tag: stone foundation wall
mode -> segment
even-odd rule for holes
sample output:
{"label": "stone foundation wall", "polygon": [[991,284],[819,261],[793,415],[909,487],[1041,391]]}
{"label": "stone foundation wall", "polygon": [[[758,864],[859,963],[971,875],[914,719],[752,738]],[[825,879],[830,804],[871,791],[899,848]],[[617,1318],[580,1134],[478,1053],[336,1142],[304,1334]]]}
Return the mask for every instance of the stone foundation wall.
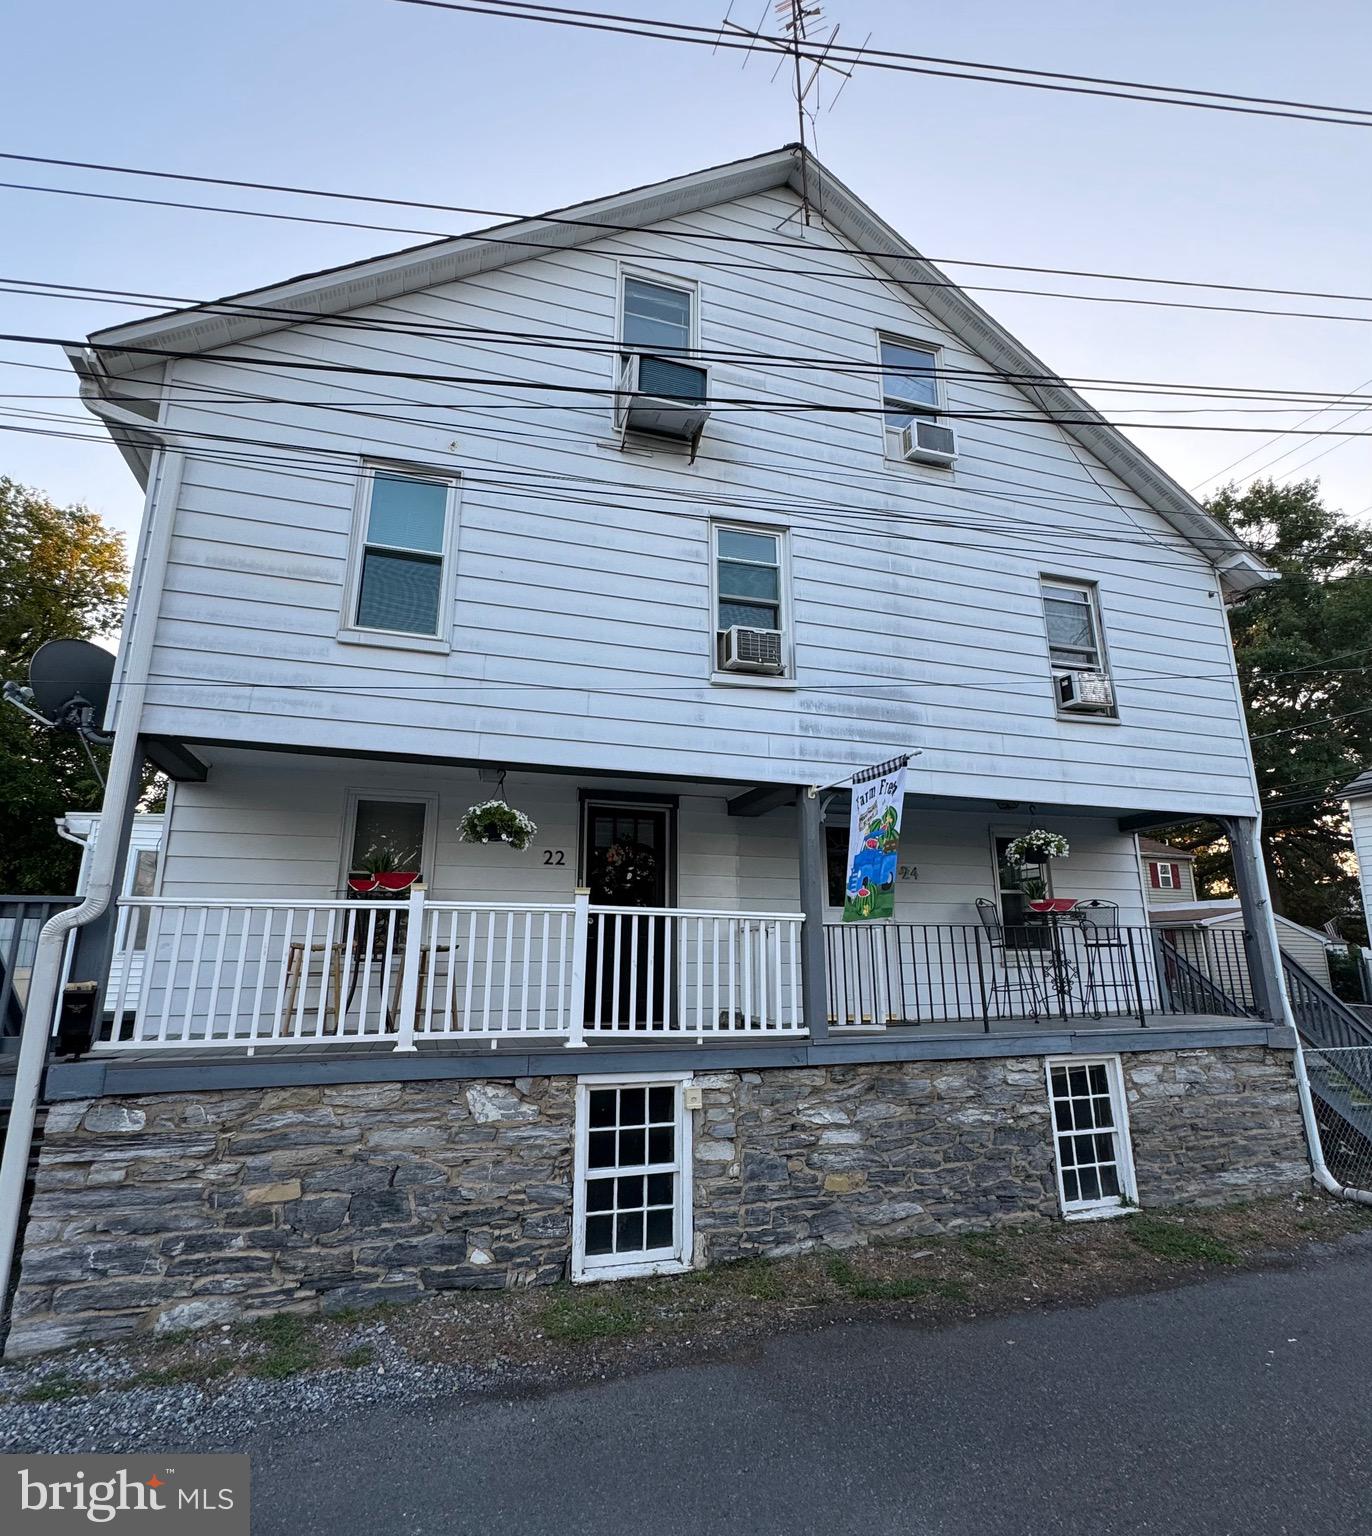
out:
{"label": "stone foundation wall", "polygon": [[[58,1104],[47,1118],[7,1353],[18,1355],[150,1328],[166,1332],[285,1310],[344,1310],[446,1289],[547,1283],[565,1275],[571,1250],[573,1079],[525,1079],[203,1092]],[[909,1062],[698,1075],[705,1108],[694,1113],[696,1261],[701,1263],[1056,1216],[1050,1120],[1041,1057],[962,1062]],[[1303,1187],[1309,1180],[1289,1055],[1251,1048],[1134,1054],[1124,1060],[1141,1204],[1212,1202]]]}
{"label": "stone foundation wall", "polygon": [[[820,1243],[844,1245],[888,1238],[939,1234],[1058,1215],[1053,1141],[1042,1057],[978,1061],[898,1063],[696,1077],[705,1094],[695,1143],[695,1223],[698,1259],[705,1262],[762,1254],[783,1255]],[[1308,1187],[1309,1173],[1290,1054],[1253,1049],[1165,1051],[1124,1056],[1123,1066],[1140,1204],[1214,1203]]]}

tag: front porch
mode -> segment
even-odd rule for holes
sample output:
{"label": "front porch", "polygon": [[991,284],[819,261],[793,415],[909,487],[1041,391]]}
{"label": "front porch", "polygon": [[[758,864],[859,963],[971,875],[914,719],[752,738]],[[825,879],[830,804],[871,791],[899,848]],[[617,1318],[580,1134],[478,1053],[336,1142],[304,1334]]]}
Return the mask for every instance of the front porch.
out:
{"label": "front porch", "polygon": [[[1006,1038],[1250,1022],[1257,1011],[1215,982],[1241,961],[1242,932],[1219,935],[1220,964],[1203,969],[1148,926],[1134,839],[1120,810],[908,799],[893,920],[884,923],[841,923],[847,809],[840,799],[817,827],[798,815],[794,793],[706,781],[648,781],[607,775],[510,771],[504,794],[539,823],[529,850],[461,842],[454,833],[464,807],[489,797],[502,769],[313,757],[243,748],[203,749],[204,777],[173,786],[153,895],[125,893],[114,915],[97,1052],[143,1056],[338,1056],[762,1045],[801,1041]],[[1092,905],[1091,921],[1031,919],[1007,883],[1003,846],[1031,823],[1064,832],[1073,852],[1052,871],[1054,894]],[[350,894],[347,877],[368,842],[382,835],[413,845],[423,880],[398,900]]]}

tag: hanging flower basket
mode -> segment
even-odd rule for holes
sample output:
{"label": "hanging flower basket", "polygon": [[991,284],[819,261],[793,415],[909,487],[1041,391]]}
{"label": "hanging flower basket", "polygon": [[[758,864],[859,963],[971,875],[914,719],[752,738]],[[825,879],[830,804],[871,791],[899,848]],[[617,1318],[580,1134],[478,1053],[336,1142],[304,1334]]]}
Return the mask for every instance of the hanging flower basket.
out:
{"label": "hanging flower basket", "polygon": [[1006,851],[1006,861],[1016,864],[1041,864],[1052,858],[1067,858],[1071,849],[1064,835],[1042,829],[1034,829],[1023,834],[1010,843]]}
{"label": "hanging flower basket", "polygon": [[518,851],[526,850],[537,831],[537,826],[527,815],[513,808],[502,800],[492,800],[469,808],[460,819],[457,830],[461,841],[472,843],[503,842]]}

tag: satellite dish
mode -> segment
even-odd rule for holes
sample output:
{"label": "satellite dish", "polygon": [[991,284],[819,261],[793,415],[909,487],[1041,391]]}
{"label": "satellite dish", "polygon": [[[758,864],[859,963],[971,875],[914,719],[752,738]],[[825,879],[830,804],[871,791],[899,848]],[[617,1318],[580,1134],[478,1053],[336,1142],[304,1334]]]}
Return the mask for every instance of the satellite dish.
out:
{"label": "satellite dish", "polygon": [[36,651],[30,662],[29,685],[33,706],[57,728],[76,732],[89,739],[102,739],[101,731],[112,684],[115,661],[113,654],[87,641],[60,639],[47,642]]}

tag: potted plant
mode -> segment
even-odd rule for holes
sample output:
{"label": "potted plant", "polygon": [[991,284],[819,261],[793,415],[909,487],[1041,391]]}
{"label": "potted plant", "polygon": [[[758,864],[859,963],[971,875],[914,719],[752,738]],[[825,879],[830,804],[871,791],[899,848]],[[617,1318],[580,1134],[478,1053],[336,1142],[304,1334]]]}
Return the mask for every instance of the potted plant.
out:
{"label": "potted plant", "polygon": [[518,851],[526,850],[537,831],[536,824],[525,814],[511,807],[500,798],[469,807],[457,824],[460,841],[472,843],[503,842]]}
{"label": "potted plant", "polygon": [[368,894],[378,890],[390,894],[399,894],[409,889],[419,877],[419,856],[415,850],[396,851],[388,844],[370,847],[361,859],[359,868],[350,872],[347,882],[350,890],[359,895]]}

